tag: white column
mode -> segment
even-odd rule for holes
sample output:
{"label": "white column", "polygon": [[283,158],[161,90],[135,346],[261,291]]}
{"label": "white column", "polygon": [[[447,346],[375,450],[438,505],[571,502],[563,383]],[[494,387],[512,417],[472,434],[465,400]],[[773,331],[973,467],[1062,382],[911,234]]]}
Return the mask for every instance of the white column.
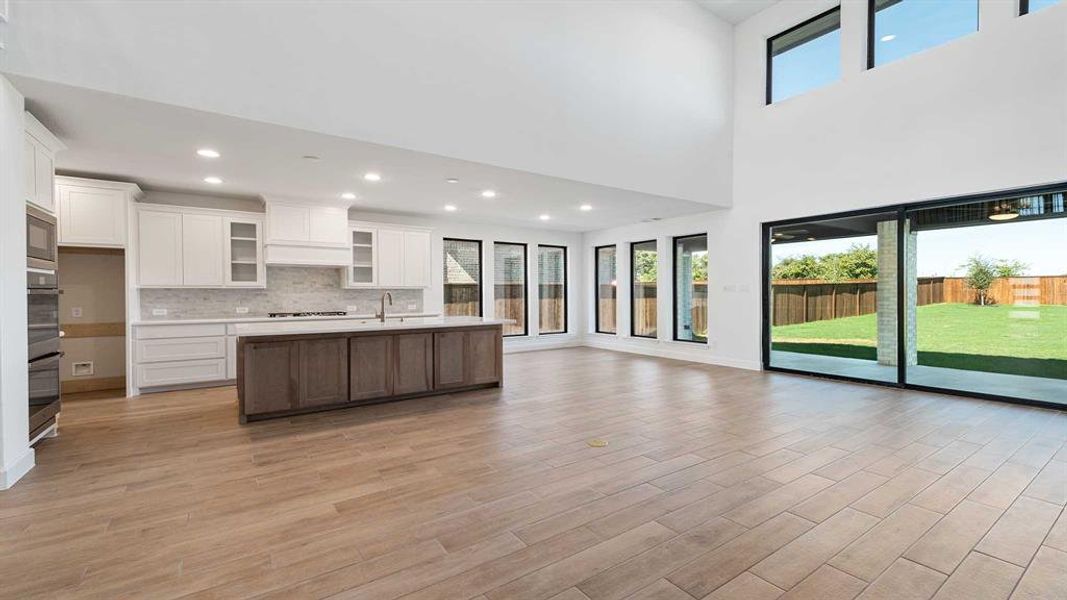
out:
{"label": "white column", "polygon": [[26,272],[25,203],[23,186],[24,98],[5,77],[0,76],[0,489],[7,489],[34,466],[34,452],[28,443],[28,372]]}

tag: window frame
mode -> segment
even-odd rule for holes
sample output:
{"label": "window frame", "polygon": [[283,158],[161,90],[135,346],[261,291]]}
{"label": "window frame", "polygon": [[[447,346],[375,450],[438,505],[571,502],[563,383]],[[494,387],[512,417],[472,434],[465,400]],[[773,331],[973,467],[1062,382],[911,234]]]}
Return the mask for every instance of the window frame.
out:
{"label": "window frame", "polygon": [[[897,344],[897,381],[889,381],[828,373],[821,373],[771,365],[772,324],[771,295],[772,256],[771,251],[772,230],[776,227],[801,224],[815,220],[854,217],[895,211],[897,215],[897,248],[905,247],[904,223],[910,211],[969,203],[1067,192],[1067,180],[1055,183],[934,199],[773,221],[762,222],[759,240],[761,266],[760,323],[761,369],[765,371],[785,373],[901,389],[937,393],[1053,409],[1063,412],[1064,405],[1045,401],[990,393],[929,386],[910,382],[907,376],[907,342]],[[898,290],[904,290],[906,273],[905,252],[898,252],[896,282]],[[896,310],[898,315],[905,315],[905,294],[897,293]],[[906,319],[897,319],[897,340],[905,340]]]}
{"label": "window frame", "polygon": [[[513,242],[494,240],[494,263],[493,267],[494,279],[494,304],[496,299],[495,294],[495,290],[496,282],[495,278],[496,254],[496,248],[498,245],[511,246],[520,246],[523,250],[523,312],[523,333],[505,334],[502,337],[525,337],[529,336],[529,327],[530,323],[529,314],[529,263],[528,244],[519,242]],[[495,307],[494,305],[494,318],[495,318]]]}
{"label": "window frame", "polygon": [[[773,60],[774,56],[772,50],[773,42],[777,39],[809,25],[835,12],[841,13],[841,5],[839,4],[834,7],[813,16],[796,25],[767,38],[765,46],[766,62],[765,85],[765,105],[770,105],[774,103],[772,100],[773,88]],[[841,29],[840,20],[840,15],[838,18],[838,29]]]}
{"label": "window frame", "polygon": [[544,244],[537,244],[538,249],[543,248],[550,248],[562,250],[563,264],[563,286],[562,290],[563,310],[563,327],[561,331],[542,332],[540,326],[540,263],[538,273],[539,279],[538,283],[539,295],[539,312],[538,335],[556,335],[567,334],[569,331],[569,273],[568,247],[564,245]]}
{"label": "window frame", "polygon": [[[710,330],[704,341],[682,339],[678,337],[678,302],[679,292],[677,282],[676,270],[678,257],[678,241],[688,239],[704,237],[706,246],[709,236],[706,232],[704,233],[692,234],[672,237],[672,262],[671,266],[672,298],[672,341],[708,345],[710,342]],[[710,269],[710,253],[709,255],[709,271]],[[707,286],[710,288],[710,281]]]}
{"label": "window frame", "polygon": [[[657,267],[656,279],[657,287],[657,302],[658,300],[658,289],[660,278],[658,266],[659,256],[658,239],[649,239],[647,240],[635,241],[630,243],[630,337],[645,339],[658,339],[659,324],[657,315],[657,335],[638,335],[634,333],[635,329],[635,297],[634,290],[637,282],[636,277],[636,267],[635,252],[638,245],[651,243],[656,245]],[[657,303],[657,312],[658,310],[658,301]]]}
{"label": "window frame", "polygon": [[[476,243],[478,248],[478,270],[479,274],[478,283],[478,312],[477,316],[484,318],[484,266],[483,241],[479,239],[470,239],[462,238],[442,237],[442,259],[446,254],[444,251],[444,244],[449,241],[460,242]],[[442,299],[443,301],[444,286],[448,285],[448,281],[444,281],[442,287]]]}
{"label": "window frame", "polygon": [[607,245],[594,246],[594,296],[594,332],[599,334],[612,335],[618,335],[618,287],[616,283],[616,302],[615,308],[616,314],[616,331],[601,331],[600,325],[599,288],[599,278],[600,272],[599,253],[601,249],[610,248],[614,249],[616,263],[616,282],[618,274],[617,267],[618,253],[617,244],[605,244]]}
{"label": "window frame", "polygon": [[1029,5],[1029,0],[1019,0],[1019,16],[1023,16],[1029,14],[1030,14]]}

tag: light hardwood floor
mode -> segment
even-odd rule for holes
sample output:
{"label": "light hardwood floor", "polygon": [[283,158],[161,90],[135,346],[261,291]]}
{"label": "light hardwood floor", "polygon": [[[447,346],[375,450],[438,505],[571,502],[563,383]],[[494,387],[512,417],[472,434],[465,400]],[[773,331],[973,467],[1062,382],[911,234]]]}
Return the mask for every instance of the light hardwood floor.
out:
{"label": "light hardwood floor", "polygon": [[[583,348],[508,355],[505,388],[238,426],[234,388],[178,392],[127,399],[98,395],[65,403],[60,436],[38,446],[37,467],[14,489],[0,493],[0,595],[6,598],[48,597],[151,598],[194,597],[524,599],[642,599],[1067,598],[1067,413],[962,398],[691,364]],[[590,437],[609,440],[605,448],[588,447]]]}

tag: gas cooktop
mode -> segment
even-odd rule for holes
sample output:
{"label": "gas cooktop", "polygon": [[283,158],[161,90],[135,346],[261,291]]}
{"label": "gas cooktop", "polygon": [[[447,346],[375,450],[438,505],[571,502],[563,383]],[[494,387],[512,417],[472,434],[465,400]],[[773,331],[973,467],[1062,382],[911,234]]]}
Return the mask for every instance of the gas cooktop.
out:
{"label": "gas cooktop", "polygon": [[268,313],[268,317],[272,318],[295,317],[310,317],[333,316],[346,316],[348,312],[342,311],[304,311],[302,312],[276,312]]}

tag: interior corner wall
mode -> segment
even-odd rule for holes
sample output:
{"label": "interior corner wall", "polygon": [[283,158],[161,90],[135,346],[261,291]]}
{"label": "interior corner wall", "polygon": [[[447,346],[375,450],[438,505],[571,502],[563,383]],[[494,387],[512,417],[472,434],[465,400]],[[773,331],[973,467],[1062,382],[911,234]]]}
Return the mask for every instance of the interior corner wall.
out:
{"label": "interior corner wall", "polygon": [[[779,220],[1049,183],[1067,179],[1067,2],[1019,18],[1006,0],[981,0],[981,31],[886,65],[865,69],[867,0],[802,0],[777,3],[738,25],[734,30],[733,207],[684,218],[587,233],[582,237],[587,290],[592,290],[592,247],[618,242],[620,261],[620,333],[616,337],[587,333],[591,345],[735,366],[759,367],[761,348],[761,223]],[[622,328],[628,327],[628,242],[706,230],[709,236],[709,348],[696,350],[658,341],[629,338]],[[773,105],[765,105],[766,39],[838,4],[842,7],[842,80]]]}
{"label": "interior corner wall", "polygon": [[26,296],[25,205],[23,190],[24,99],[5,77],[0,76],[0,490],[10,487],[34,466],[34,451],[28,444],[27,300]]}

